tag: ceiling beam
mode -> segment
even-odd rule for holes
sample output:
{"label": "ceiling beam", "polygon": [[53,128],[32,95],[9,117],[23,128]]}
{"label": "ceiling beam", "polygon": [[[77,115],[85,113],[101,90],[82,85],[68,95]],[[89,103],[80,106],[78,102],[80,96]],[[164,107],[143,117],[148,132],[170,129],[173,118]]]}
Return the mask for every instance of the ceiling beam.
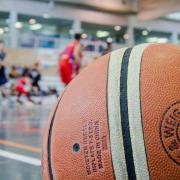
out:
{"label": "ceiling beam", "polygon": [[165,16],[170,13],[178,11],[180,11],[180,1],[178,0],[140,0],[140,7],[139,12],[137,16],[137,18],[141,21],[143,21],[155,19]]}

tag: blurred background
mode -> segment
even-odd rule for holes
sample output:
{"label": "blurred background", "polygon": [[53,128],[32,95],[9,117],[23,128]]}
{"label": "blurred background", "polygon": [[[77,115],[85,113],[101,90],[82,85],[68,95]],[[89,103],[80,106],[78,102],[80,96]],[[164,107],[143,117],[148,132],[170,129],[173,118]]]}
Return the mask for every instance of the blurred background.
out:
{"label": "blurred background", "polygon": [[[132,46],[141,43],[167,43],[180,44],[180,1],[176,0],[97,0],[0,0],[0,179],[5,180],[37,180],[41,179],[40,172],[41,160],[41,150],[43,131],[48,118],[49,113],[65,86],[85,67],[100,56],[105,54],[112,50],[127,46]],[[76,34],[81,35],[78,39]]]}

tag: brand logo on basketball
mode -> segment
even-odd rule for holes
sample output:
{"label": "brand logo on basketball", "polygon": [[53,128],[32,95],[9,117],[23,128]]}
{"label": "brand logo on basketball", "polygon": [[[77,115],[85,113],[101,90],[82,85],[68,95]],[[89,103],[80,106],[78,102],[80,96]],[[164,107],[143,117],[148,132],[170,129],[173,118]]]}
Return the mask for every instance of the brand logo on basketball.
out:
{"label": "brand logo on basketball", "polygon": [[160,135],[162,144],[164,149],[168,155],[176,164],[180,165],[180,101],[178,101],[170,106],[165,112],[163,115],[161,122],[160,129]]}

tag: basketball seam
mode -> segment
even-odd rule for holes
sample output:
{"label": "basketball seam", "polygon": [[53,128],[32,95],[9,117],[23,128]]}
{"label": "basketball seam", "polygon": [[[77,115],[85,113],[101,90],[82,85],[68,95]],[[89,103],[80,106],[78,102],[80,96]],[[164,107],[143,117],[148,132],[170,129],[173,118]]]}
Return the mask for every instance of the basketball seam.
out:
{"label": "basketball seam", "polygon": [[140,65],[139,80],[139,91],[140,97],[139,95],[140,99],[140,108],[141,118],[141,122],[143,133],[142,132],[144,143],[145,154],[146,156],[147,166],[149,174],[149,179],[151,179],[149,170],[149,166],[147,152],[147,148],[145,144],[144,129],[143,119],[142,112],[142,105],[141,90],[141,83],[142,85],[141,80],[141,75],[142,67],[142,63],[143,53],[142,55]]}
{"label": "basketball seam", "polygon": [[51,140],[52,130],[54,122],[55,116],[61,100],[64,93],[64,92],[63,90],[63,94],[62,94],[60,99],[59,100],[55,109],[55,111],[52,118],[49,129],[48,134],[48,142],[47,146],[48,158],[48,167],[50,179],[53,180],[53,175],[51,163]]}
{"label": "basketball seam", "polygon": [[[109,57],[107,69],[107,73],[106,88],[106,102],[107,116],[107,123],[108,127],[109,139],[109,143],[110,151],[111,153],[111,144],[110,133],[109,120],[108,121],[109,117],[108,104],[108,82],[109,84],[108,77],[109,70],[110,58],[110,54]],[[113,163],[112,158],[112,153],[109,154],[111,154],[111,162],[113,173],[114,180],[116,179],[114,171]]]}

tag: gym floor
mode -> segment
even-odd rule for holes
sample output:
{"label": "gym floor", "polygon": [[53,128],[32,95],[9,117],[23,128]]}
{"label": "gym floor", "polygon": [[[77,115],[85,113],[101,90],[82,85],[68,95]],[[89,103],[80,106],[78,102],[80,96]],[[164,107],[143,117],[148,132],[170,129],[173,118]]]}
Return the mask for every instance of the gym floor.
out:
{"label": "gym floor", "polygon": [[16,103],[15,100],[4,100],[0,106],[0,168],[1,180],[37,180],[41,179],[40,173],[41,167],[41,148],[42,144],[43,130],[47,121],[49,113],[53,106],[56,101],[56,97],[50,97],[43,99],[43,105],[34,105],[30,103],[26,102],[22,105]]}

